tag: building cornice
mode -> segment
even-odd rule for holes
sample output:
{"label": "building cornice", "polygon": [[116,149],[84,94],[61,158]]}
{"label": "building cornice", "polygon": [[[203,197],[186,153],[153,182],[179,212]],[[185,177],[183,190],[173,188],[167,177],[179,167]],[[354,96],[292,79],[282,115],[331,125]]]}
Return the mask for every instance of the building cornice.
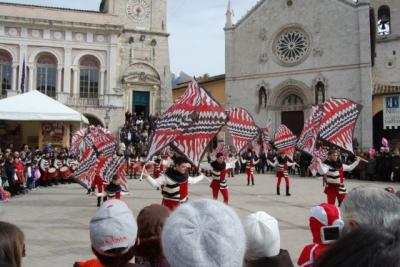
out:
{"label": "building cornice", "polygon": [[376,40],[377,43],[384,43],[396,41],[400,40],[400,35],[398,34],[390,34],[392,35],[382,36],[378,36]]}
{"label": "building cornice", "polygon": [[63,29],[67,28],[72,29],[92,29],[105,31],[122,32],[124,26],[113,24],[102,24],[88,23],[69,21],[52,20],[20,17],[16,17],[6,16],[0,15],[0,22],[8,23],[13,25],[15,28],[16,24],[23,25],[30,25],[34,24],[37,27],[43,26],[44,27],[62,28]]}
{"label": "building cornice", "polygon": [[168,33],[156,31],[146,30],[131,29],[127,28],[129,29],[123,29],[122,33],[130,33],[147,34],[159,36],[168,37],[171,35]]}
{"label": "building cornice", "polygon": [[363,63],[359,64],[340,65],[334,66],[329,66],[317,68],[314,68],[299,70],[286,71],[270,73],[266,73],[246,75],[226,77],[226,81],[230,81],[247,80],[264,78],[279,77],[283,77],[289,75],[290,75],[313,74],[317,72],[324,72],[335,71],[366,68],[370,68],[373,66],[369,63]]}
{"label": "building cornice", "polygon": [[67,8],[60,7],[56,7],[37,5],[23,4],[15,3],[1,2],[0,5],[3,6],[15,6],[20,7],[37,8],[55,10],[66,11],[71,12],[88,13],[92,13],[97,14],[95,13],[103,14],[102,12],[94,10],[86,10]]}

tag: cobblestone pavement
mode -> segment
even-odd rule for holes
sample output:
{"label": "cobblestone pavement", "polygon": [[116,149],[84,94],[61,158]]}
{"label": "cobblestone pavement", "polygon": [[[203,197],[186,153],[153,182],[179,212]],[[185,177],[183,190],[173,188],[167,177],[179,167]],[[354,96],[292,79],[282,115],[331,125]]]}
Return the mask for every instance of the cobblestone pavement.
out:
{"label": "cobblestone pavement", "polygon": [[[86,190],[75,184],[46,188],[42,188],[23,196],[17,197],[6,203],[0,203],[0,220],[11,222],[21,227],[26,236],[26,248],[27,256],[24,260],[24,266],[33,267],[38,266],[71,267],[75,260],[87,259],[92,257],[90,245],[88,226],[90,218],[94,214],[96,201],[95,197],[86,195]],[[310,207],[325,202],[325,196],[322,192],[322,180],[315,178],[300,178],[296,177],[291,179],[291,197],[277,196],[275,190],[276,178],[271,174],[266,175],[256,175],[256,186],[246,186],[244,174],[228,180],[230,195],[230,204],[238,213],[241,218],[253,212],[263,210],[270,214],[278,219],[281,235],[281,247],[289,250],[293,261],[296,262],[303,245],[311,241],[311,235],[308,229],[308,212]],[[129,180],[131,194],[123,197],[136,216],[142,207],[154,203],[160,203],[161,199],[160,192],[151,188],[147,181]],[[211,190],[207,181],[203,181],[190,187],[190,199],[211,198]],[[368,182],[348,180],[347,185],[349,189]],[[382,188],[389,185],[384,183],[369,183]],[[282,183],[280,191],[284,191],[284,183]]]}

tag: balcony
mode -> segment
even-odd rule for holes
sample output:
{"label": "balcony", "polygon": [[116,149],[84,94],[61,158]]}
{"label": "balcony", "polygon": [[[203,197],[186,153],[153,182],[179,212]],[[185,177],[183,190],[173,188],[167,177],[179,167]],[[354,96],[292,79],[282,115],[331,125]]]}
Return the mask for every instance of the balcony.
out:
{"label": "balcony", "polygon": [[78,95],[68,96],[67,103],[65,103],[69,106],[75,106],[80,107],[84,106],[89,107],[87,106],[94,107],[98,107],[100,104],[99,98],[97,97],[88,97],[82,98]]}
{"label": "balcony", "polygon": [[78,108],[85,107],[100,108],[112,106],[117,107],[122,107],[124,106],[123,99],[123,95],[105,95],[94,98],[82,98],[79,94],[73,95],[68,94],[64,93],[58,93],[57,98],[58,101],[68,106]]}

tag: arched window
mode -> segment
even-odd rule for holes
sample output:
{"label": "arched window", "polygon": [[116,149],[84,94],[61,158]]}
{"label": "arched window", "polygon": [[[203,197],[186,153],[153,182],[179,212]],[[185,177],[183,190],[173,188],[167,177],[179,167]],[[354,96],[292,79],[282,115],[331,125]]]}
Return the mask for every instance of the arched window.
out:
{"label": "arched window", "polygon": [[39,55],[37,62],[37,76],[36,89],[46,95],[50,97],[56,97],[56,92],[57,70],[57,59],[51,54],[44,53],[44,54]]}
{"label": "arched window", "polygon": [[302,98],[294,94],[290,94],[284,99],[282,105],[285,106],[295,106],[302,105],[304,104]]}
{"label": "arched window", "polygon": [[391,19],[390,10],[389,6],[386,5],[379,7],[378,12],[378,35],[389,35],[391,32]]}
{"label": "arched window", "polygon": [[325,86],[323,82],[319,81],[315,86],[315,103],[316,105],[323,104],[323,103],[325,100]]}
{"label": "arched window", "polygon": [[99,70],[100,66],[99,62],[95,57],[91,56],[87,56],[82,58],[80,62],[80,98],[97,98],[99,89]]}
{"label": "arched window", "polygon": [[7,90],[11,90],[12,76],[12,58],[10,54],[6,51],[4,50],[0,50],[0,75],[1,93],[1,97],[6,97],[7,95]]}

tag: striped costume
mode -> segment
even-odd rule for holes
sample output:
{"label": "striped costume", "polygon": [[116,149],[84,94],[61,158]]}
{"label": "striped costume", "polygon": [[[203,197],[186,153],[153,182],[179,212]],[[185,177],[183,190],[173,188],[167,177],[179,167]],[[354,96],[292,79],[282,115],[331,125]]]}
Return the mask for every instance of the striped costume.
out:
{"label": "striped costume", "polygon": [[224,203],[228,204],[228,202],[229,196],[227,183],[226,178],[226,162],[220,163],[217,161],[213,161],[210,165],[212,169],[211,172],[213,180],[212,181],[210,185],[212,189],[213,197],[214,200],[218,199],[218,192],[220,191],[223,197],[224,201]]}
{"label": "striped costume", "polygon": [[162,188],[162,194],[163,198],[162,205],[163,205],[172,210],[176,208],[182,203],[186,202],[188,199],[188,185],[197,183],[204,179],[204,174],[197,177],[189,177],[188,174],[182,174],[170,167],[164,174],[161,174],[159,178],[155,179],[149,176],[145,177],[145,178],[153,187],[158,189]]}
{"label": "striped costume", "polygon": [[347,190],[344,183],[345,181],[344,172],[352,171],[359,163],[359,159],[352,164],[348,165],[344,164],[338,159],[337,161],[326,160],[324,163],[319,164],[319,173],[325,176],[326,185],[324,191],[327,196],[327,200],[328,204],[335,205],[336,199],[337,199],[340,206],[344,199],[347,193]]}
{"label": "striped costume", "polygon": [[258,158],[255,155],[248,153],[242,161],[243,164],[245,164],[245,170],[247,177],[247,185],[251,185],[250,184],[251,181],[252,185],[255,185],[254,180],[254,176],[255,166],[258,162]]}
{"label": "striped costume", "polygon": [[269,165],[276,167],[277,184],[276,183],[277,191],[277,195],[280,195],[280,185],[283,177],[285,179],[286,187],[286,195],[288,196],[292,195],[290,193],[290,184],[288,172],[289,167],[295,165],[295,163],[290,162],[288,157],[285,155],[279,155],[276,160],[276,161],[272,163],[268,159],[267,161]]}

